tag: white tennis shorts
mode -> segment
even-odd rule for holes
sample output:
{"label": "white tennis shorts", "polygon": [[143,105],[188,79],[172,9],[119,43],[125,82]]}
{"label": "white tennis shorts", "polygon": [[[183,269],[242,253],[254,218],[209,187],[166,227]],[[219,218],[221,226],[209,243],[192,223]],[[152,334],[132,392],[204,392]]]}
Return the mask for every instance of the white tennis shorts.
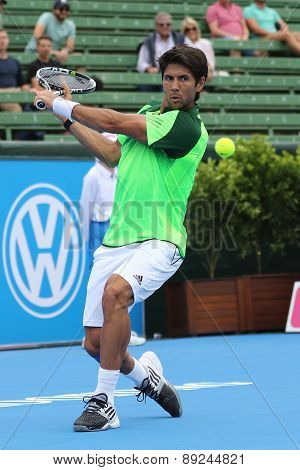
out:
{"label": "white tennis shorts", "polygon": [[134,304],[145,300],[165,283],[178,269],[184,260],[180,255],[178,248],[172,243],[155,239],[114,248],[104,246],[100,246],[94,253],[94,262],[87,288],[87,295],[83,320],[83,325],[90,327],[102,327],[104,318],[103,316],[102,299],[105,285],[107,281],[112,274],[118,274],[123,278],[131,285],[134,297],[134,303],[129,307],[129,311],[133,308]]}

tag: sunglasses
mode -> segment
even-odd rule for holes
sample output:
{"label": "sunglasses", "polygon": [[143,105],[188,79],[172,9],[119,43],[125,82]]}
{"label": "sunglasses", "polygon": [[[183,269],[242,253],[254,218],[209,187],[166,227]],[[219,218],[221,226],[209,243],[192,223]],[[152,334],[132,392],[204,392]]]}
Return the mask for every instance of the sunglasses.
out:
{"label": "sunglasses", "polygon": [[195,31],[198,29],[195,27],[191,27],[189,28],[185,28],[185,32]]}
{"label": "sunglasses", "polygon": [[158,26],[162,27],[165,26],[170,27],[171,25],[171,23],[158,23]]}

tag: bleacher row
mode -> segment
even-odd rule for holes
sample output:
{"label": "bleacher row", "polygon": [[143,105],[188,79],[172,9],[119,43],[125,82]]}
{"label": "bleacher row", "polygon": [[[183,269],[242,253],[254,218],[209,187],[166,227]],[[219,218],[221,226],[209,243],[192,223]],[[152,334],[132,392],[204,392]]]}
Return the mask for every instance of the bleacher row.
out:
{"label": "bleacher row", "polygon": [[[217,76],[207,84],[207,93],[201,96],[202,117],[214,137],[224,134],[249,134],[255,132],[267,133],[277,139],[297,141],[299,133],[300,75],[300,58],[295,56],[281,43],[262,40],[236,41],[233,48],[243,51],[248,50],[264,50],[269,52],[269,57],[229,57],[228,52],[232,47],[232,41],[218,39],[213,41],[216,54],[216,68],[231,73],[228,77]],[[173,25],[174,29],[179,30],[181,21],[185,15],[191,15],[199,21],[204,36],[209,37],[204,17],[207,8],[213,1],[207,0],[203,3],[193,0],[183,3],[179,0],[163,1],[156,3],[134,0],[128,3],[81,0],[70,0],[71,8],[71,17],[77,25],[76,52],[69,58],[68,68],[85,67],[104,82],[104,91],[75,98],[82,103],[111,107],[118,110],[134,112],[146,102],[161,99],[161,93],[143,93],[137,90],[140,84],[160,84],[160,75],[139,74],[135,71],[136,61],[136,50],[139,43],[154,27],[153,18],[158,11],[169,11],[174,18]],[[28,0],[9,0],[4,18],[4,24],[10,36],[10,53],[20,61],[24,70],[29,63],[34,59],[34,55],[23,53],[38,17],[42,12],[51,10],[54,1]],[[57,133],[62,128],[50,113],[12,113],[0,112],[0,130],[4,128],[6,138],[11,139],[13,129],[38,128]],[[270,0],[267,5],[275,7],[284,20],[288,22],[292,30],[300,31],[300,11],[297,0],[288,0],[284,2],[277,0]],[[27,103],[32,101],[32,94],[20,92],[16,94],[8,93],[0,93],[0,102],[12,102]],[[249,4],[250,0],[238,0],[235,2],[244,7]]]}

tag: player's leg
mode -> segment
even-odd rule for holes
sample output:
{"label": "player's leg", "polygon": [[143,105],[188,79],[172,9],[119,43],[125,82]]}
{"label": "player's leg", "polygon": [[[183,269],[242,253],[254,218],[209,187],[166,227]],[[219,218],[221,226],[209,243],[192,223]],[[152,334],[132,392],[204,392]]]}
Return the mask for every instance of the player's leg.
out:
{"label": "player's leg", "polygon": [[113,274],[108,280],[105,286],[102,301],[104,320],[100,335],[94,328],[89,331],[86,347],[90,349],[90,354],[97,357],[97,349],[88,344],[91,337],[95,344],[98,335],[100,342],[100,364],[98,376],[98,383],[95,391],[87,403],[87,407],[79,418],[74,422],[74,431],[101,431],[106,429],[119,427],[120,424],[114,404],[114,393],[122,365],[126,356],[124,367],[124,371],[128,371],[132,375],[133,370],[137,368],[142,371],[142,376],[139,382],[143,382],[147,375],[146,371],[141,364],[137,363],[136,368],[134,359],[130,358],[127,349],[130,337],[130,320],[128,312],[128,308],[133,302],[133,293],[131,287],[127,281],[117,274]]}
{"label": "player's leg", "polygon": [[[86,352],[98,362],[100,363],[100,354],[101,334],[102,328],[85,327],[85,338],[84,345]],[[120,373],[127,375],[133,372],[135,365],[135,359],[131,356],[127,350],[124,357],[122,364],[120,368]]]}
{"label": "player's leg", "polygon": [[130,337],[130,319],[128,311],[129,306],[134,303],[133,293],[130,284],[119,275],[113,274],[108,280],[105,286],[102,302],[104,317],[104,322],[101,334],[100,353],[100,359],[101,367],[107,370],[116,370],[120,371],[121,366],[126,352]]}
{"label": "player's leg", "polygon": [[85,336],[83,344],[84,347],[86,352],[93,358],[98,362],[100,362],[100,344],[101,332],[102,328],[98,327],[90,327],[86,326],[85,329]]}
{"label": "player's leg", "polygon": [[[95,345],[97,339],[96,328],[102,326],[104,316],[107,327],[106,337],[103,345],[103,335],[104,327],[98,335],[100,339],[101,365],[109,368],[100,367],[96,395],[88,401],[86,410],[74,424],[74,430],[79,431],[104,430],[110,427],[118,427],[119,423],[113,403],[113,392],[117,382],[120,370],[134,382],[142,397],[146,395],[152,398],[172,416],[179,416],[183,413],[179,397],[173,386],[167,382],[163,375],[163,369],[157,356],[151,352],[145,353],[138,362],[126,352],[129,336],[128,307],[132,302],[132,292],[136,301],[143,301],[159,288],[164,282],[176,272],[182,261],[177,249],[173,244],[156,240],[152,240],[140,244],[119,250],[114,249],[114,254],[124,252],[123,261],[118,268],[114,270],[114,274],[106,285],[107,290],[104,295],[102,285],[98,278],[102,276],[102,267],[115,265],[105,258],[106,253],[102,247],[102,265],[95,255],[95,262],[89,283],[84,322],[86,327],[94,327],[95,332],[90,328],[86,330],[93,332],[88,338],[86,346],[92,356],[98,356],[98,351]],[[122,333],[118,327],[120,315],[122,315]],[[90,336],[95,347],[88,347]],[[110,344],[113,336],[115,340],[113,345]],[[104,298],[101,306],[98,300]],[[112,327],[116,325],[116,333]],[[107,397],[110,396],[110,404]],[[130,250],[130,256],[127,255]]]}
{"label": "player's leg", "polygon": [[[103,335],[102,329],[104,321],[103,302],[104,291],[108,280],[115,269],[126,260],[129,255],[126,249],[111,249],[102,246],[96,250],[94,257],[94,262],[87,288],[87,294],[85,306],[83,323],[86,330],[85,348],[91,356],[99,360],[100,340]],[[98,384],[95,393],[92,397],[88,397],[84,411],[80,417],[74,422],[74,431],[94,431],[117,427],[120,425],[116,411],[113,405],[113,395],[110,404],[108,401],[108,395],[103,393],[100,397],[93,396],[98,393]],[[119,372],[105,373],[104,381],[108,383],[108,387],[117,382]],[[127,304],[130,304],[132,294],[129,288],[127,291]],[[103,371],[99,367],[99,375],[103,375]],[[123,295],[121,301],[126,304]]]}
{"label": "player's leg", "polygon": [[[136,249],[132,257],[115,272],[128,281],[132,288],[134,295],[135,302],[143,301],[151,295],[177,271],[183,261],[177,249],[173,244],[156,240],[150,240],[140,244]],[[173,417],[181,416],[182,412],[182,408],[179,396],[174,387],[165,379],[162,366],[159,359],[155,353],[148,351],[142,355],[139,361],[135,360],[135,366],[132,372],[127,374],[128,378],[132,379],[136,389],[140,392],[137,397],[143,399],[146,395],[153,399],[166,411]],[[140,365],[146,372],[146,377],[141,373]]]}
{"label": "player's leg", "polygon": [[[126,352],[130,337],[130,321],[128,311],[129,305],[133,303],[133,299],[132,290],[129,284],[124,279],[117,275],[113,275],[108,279],[103,292],[102,304],[104,320],[101,331],[100,346],[100,365],[98,375],[98,381],[96,389],[92,397],[87,401],[87,406],[81,416],[74,422],[74,431],[100,431],[112,428],[116,428],[120,426],[120,422],[114,404],[114,395],[115,389],[119,376],[122,363]],[[90,349],[93,355],[98,351]],[[86,340],[88,348],[88,340]]]}

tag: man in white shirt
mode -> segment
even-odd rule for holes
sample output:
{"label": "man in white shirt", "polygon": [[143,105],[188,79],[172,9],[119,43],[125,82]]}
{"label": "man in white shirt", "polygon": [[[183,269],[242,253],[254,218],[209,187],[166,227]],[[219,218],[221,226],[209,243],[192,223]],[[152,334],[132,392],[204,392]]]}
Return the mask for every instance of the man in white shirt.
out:
{"label": "man in white shirt", "polygon": [[110,168],[98,160],[96,160],[95,164],[84,177],[80,201],[80,207],[81,211],[83,232],[84,238],[88,244],[89,250],[89,266],[92,267],[93,261],[93,253],[102,243],[105,234],[108,228],[115,194],[117,175],[117,170],[114,168]]}
{"label": "man in white shirt", "polygon": [[[163,12],[159,12],[155,17],[155,31],[144,40],[139,50],[137,65],[137,71],[141,73],[145,72],[152,74],[158,73],[157,61],[160,56],[175,46],[184,44],[184,38],[183,34],[172,31],[172,18],[170,14]],[[147,85],[140,88],[143,91],[151,91],[157,89],[152,86]]]}

